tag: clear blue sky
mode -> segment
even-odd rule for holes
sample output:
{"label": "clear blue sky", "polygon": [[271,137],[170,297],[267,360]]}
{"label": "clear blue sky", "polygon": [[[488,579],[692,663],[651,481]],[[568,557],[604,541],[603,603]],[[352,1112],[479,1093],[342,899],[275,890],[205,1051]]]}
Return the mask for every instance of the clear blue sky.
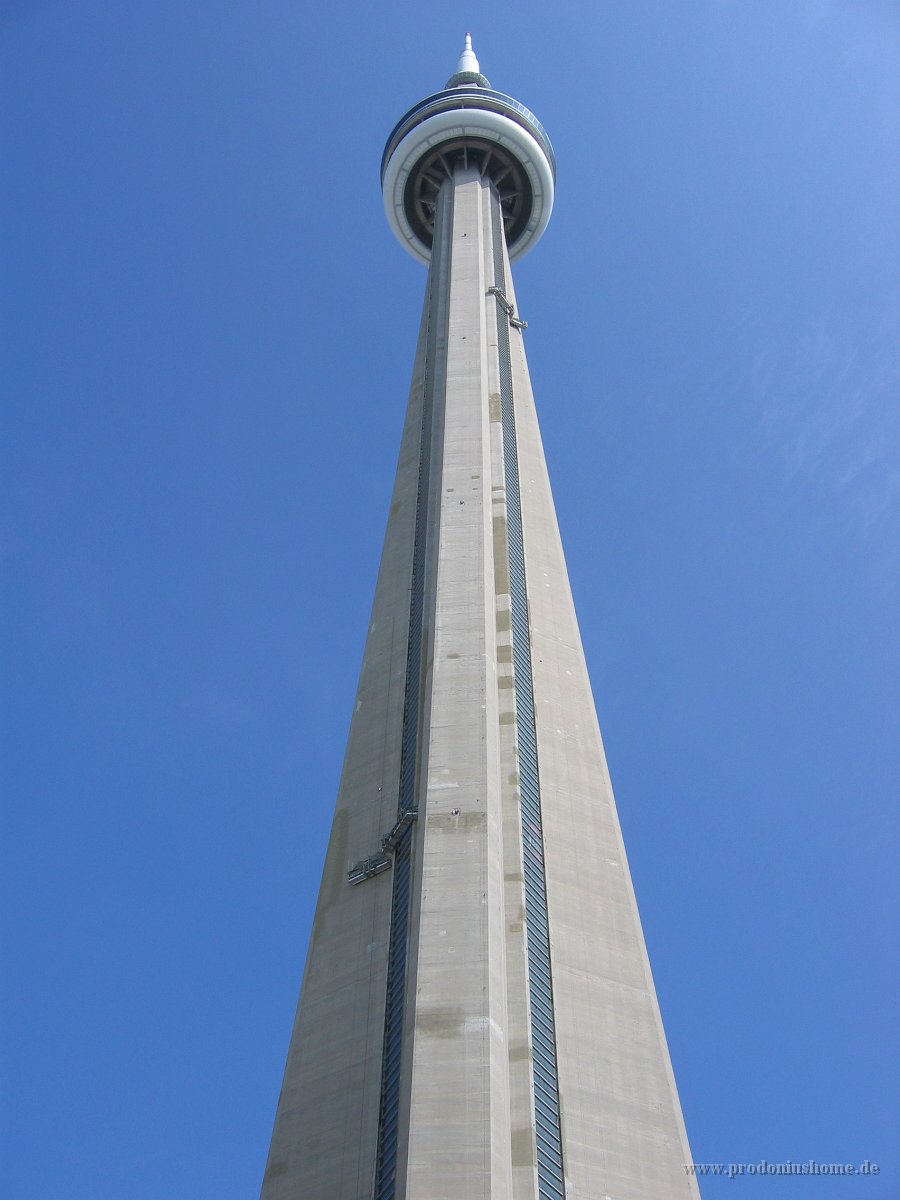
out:
{"label": "clear blue sky", "polygon": [[535,110],[552,135],[559,162],[557,211],[540,246],[519,265],[516,283],[572,582],[693,1152],[697,1161],[878,1161],[879,1179],[708,1181],[703,1196],[883,1200],[900,1194],[897,1153],[896,939],[892,936],[897,799],[900,536],[900,8],[884,0],[786,0],[487,5],[75,0],[6,0],[0,15],[3,58],[4,717],[4,1061],[7,1115],[0,1193],[16,1200],[243,1200],[258,1190],[295,1005],[383,533],[426,273],[395,245],[382,214],[377,172],[385,136],[405,108],[445,82],[468,27],[487,76]]}

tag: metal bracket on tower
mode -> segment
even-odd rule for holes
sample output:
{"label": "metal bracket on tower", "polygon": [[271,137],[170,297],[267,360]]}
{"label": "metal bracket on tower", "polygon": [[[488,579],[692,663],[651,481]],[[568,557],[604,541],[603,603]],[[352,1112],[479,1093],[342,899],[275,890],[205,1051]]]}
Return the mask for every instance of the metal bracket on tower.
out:
{"label": "metal bracket on tower", "polygon": [[518,329],[522,329],[527,328],[527,321],[520,320],[515,314],[515,306],[510,302],[501,288],[495,285],[491,285],[487,291],[487,295],[494,295],[500,305],[506,313],[511,327]]}
{"label": "metal bracket on tower", "polygon": [[381,853],[362,860],[354,865],[348,872],[348,880],[350,884],[355,885],[390,868],[391,862],[387,855]]}
{"label": "metal bracket on tower", "polygon": [[348,880],[351,885],[356,885],[390,868],[391,862],[389,855],[393,852],[401,839],[418,815],[418,809],[409,809],[402,813],[393,827],[382,839],[381,851],[358,862],[348,871]]}
{"label": "metal bracket on tower", "polygon": [[402,813],[393,827],[382,839],[382,851],[393,851],[406,831],[418,815],[418,809],[409,809]]}

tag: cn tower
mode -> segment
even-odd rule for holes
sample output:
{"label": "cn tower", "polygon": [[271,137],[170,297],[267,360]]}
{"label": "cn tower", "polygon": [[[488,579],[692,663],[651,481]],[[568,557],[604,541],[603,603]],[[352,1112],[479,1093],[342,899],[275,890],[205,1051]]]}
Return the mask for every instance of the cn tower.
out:
{"label": "cn tower", "polygon": [[485,79],[469,38],[446,87],[410,108],[386,140],[381,176],[387,222],[404,248],[428,268],[422,319],[384,546],[333,824],[262,1190],[262,1200],[677,1200],[699,1197],[679,1103],[604,755],[538,428],[511,265],[539,242],[553,211],[556,165],[551,142],[536,116]]}

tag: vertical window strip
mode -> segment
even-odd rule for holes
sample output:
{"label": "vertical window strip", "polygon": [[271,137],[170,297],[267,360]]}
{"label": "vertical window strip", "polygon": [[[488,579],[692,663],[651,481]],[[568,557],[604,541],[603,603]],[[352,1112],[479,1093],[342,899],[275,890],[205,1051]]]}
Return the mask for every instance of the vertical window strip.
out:
{"label": "vertical window strip", "polygon": [[[526,933],[531,1018],[538,1189],[540,1200],[564,1200],[565,1194],[552,990],[548,922],[530,644],[515,417],[508,314],[497,297],[497,316],[501,409],[507,513],[507,530],[518,757],[525,885]],[[505,294],[504,233],[498,193],[492,190],[492,229],[495,285]]]}
{"label": "vertical window strip", "polygon": [[[435,364],[440,270],[431,269],[426,324],[422,417],[420,433],[408,641],[397,813],[398,819],[416,808],[416,785],[420,731],[419,726],[424,616],[424,582],[428,526],[428,502],[434,414]],[[393,853],[393,879],[377,1148],[373,1200],[395,1200],[401,1070],[409,932],[412,824],[402,835]],[[438,203],[433,252],[436,256],[447,218],[445,204]]]}

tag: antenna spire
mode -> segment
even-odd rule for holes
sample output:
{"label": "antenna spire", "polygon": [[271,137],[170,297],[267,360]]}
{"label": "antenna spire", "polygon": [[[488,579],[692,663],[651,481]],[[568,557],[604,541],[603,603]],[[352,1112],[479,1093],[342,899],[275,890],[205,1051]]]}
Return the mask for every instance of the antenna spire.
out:
{"label": "antenna spire", "polygon": [[467,32],[465,35],[465,43],[464,48],[459,58],[456,69],[456,73],[469,73],[480,74],[480,69],[479,62],[473,51],[471,34]]}
{"label": "antenna spire", "polygon": [[471,34],[467,32],[465,36],[465,44],[458,60],[455,72],[444,87],[449,88],[464,86],[490,88],[490,83],[481,73],[478,60],[473,50]]}

